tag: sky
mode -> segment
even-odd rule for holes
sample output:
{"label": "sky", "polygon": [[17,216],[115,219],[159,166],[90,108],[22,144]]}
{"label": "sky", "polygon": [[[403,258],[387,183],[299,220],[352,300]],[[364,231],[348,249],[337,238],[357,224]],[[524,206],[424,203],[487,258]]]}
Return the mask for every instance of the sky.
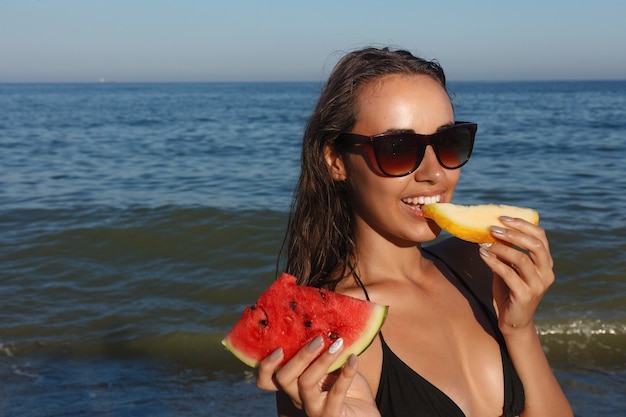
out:
{"label": "sky", "polygon": [[591,80],[626,79],[626,0],[429,0],[169,0],[0,0],[0,82],[97,82],[101,79],[120,82],[318,81],[324,80],[340,56],[346,52],[371,45],[407,49],[425,58],[439,60],[449,79],[462,81],[555,80]]}

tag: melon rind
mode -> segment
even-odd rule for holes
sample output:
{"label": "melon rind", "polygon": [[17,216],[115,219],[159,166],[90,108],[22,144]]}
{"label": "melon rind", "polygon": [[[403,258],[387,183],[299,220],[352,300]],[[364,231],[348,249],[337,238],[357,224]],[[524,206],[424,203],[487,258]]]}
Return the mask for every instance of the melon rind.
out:
{"label": "melon rind", "polygon": [[482,205],[472,205],[468,206],[449,203],[438,203],[423,206],[424,216],[433,220],[437,225],[451,234],[463,240],[476,243],[494,243],[496,240],[491,233],[490,227],[495,225],[501,226],[500,217],[505,216],[523,219],[533,224],[537,225],[539,221],[539,216],[538,212],[530,208],[507,205],[488,204]]}

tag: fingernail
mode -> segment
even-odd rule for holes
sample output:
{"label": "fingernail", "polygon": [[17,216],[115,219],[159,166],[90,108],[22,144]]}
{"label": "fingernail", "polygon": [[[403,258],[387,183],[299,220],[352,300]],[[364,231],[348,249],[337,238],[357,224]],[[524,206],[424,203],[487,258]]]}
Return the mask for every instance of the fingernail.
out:
{"label": "fingernail", "polygon": [[492,243],[482,243],[478,245],[482,248],[488,248],[492,246]]}
{"label": "fingernail", "polygon": [[496,226],[491,226],[491,230],[492,234],[499,235],[504,235],[506,230],[504,228]]}
{"label": "fingernail", "polygon": [[308,348],[310,351],[314,351],[316,350],[323,345],[323,341],[324,341],[322,336],[318,336],[309,343]]}
{"label": "fingernail", "polygon": [[500,216],[500,221],[505,222],[510,222],[514,220],[514,218],[507,216]]}
{"label": "fingernail", "polygon": [[283,354],[283,350],[282,348],[278,348],[269,356],[269,360],[271,361],[275,361],[276,360]]}
{"label": "fingernail", "polygon": [[349,358],[347,363],[349,367],[355,367],[357,362],[357,357],[355,354],[351,354]]}
{"label": "fingernail", "polygon": [[340,350],[343,345],[343,339],[341,338],[339,338],[329,347],[328,352],[332,354],[333,354]]}
{"label": "fingernail", "polygon": [[481,247],[479,250],[480,255],[482,255],[484,257],[490,257],[491,255],[486,249]]}

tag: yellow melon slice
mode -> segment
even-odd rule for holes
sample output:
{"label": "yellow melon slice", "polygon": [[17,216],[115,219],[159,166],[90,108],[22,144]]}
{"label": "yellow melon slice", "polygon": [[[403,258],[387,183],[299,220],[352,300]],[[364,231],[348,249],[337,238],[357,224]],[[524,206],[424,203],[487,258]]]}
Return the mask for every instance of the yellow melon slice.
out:
{"label": "yellow melon slice", "polygon": [[495,241],[490,231],[490,226],[503,226],[499,219],[500,216],[507,216],[515,218],[520,218],[537,225],[539,221],[539,217],[538,212],[533,209],[513,206],[490,204],[482,205],[466,206],[449,203],[437,203],[439,204],[423,205],[424,216],[433,220],[437,225],[451,234],[461,239],[472,242],[479,243],[490,243]]}

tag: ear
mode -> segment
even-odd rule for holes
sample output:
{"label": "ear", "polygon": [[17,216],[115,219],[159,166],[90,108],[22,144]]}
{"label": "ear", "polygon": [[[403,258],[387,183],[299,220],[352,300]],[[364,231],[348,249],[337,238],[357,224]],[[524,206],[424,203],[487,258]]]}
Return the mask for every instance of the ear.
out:
{"label": "ear", "polygon": [[333,179],[337,181],[344,181],[347,177],[345,166],[343,161],[332,145],[326,144],[324,147],[324,156],[330,172]]}

